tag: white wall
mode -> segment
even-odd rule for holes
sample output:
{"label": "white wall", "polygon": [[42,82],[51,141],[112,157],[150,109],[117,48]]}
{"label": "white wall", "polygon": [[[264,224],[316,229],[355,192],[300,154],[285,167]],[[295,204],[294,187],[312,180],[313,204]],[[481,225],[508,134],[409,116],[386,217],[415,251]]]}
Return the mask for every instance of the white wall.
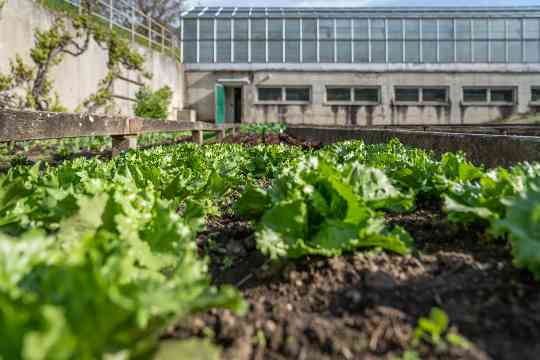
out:
{"label": "white wall", "polygon": [[[29,52],[34,40],[34,28],[45,29],[51,25],[54,19],[54,14],[31,0],[8,0],[0,15],[0,73],[6,73],[9,69],[9,60],[19,54],[30,64]],[[89,50],[81,56],[76,58],[66,55],[63,62],[55,68],[51,75],[54,82],[54,90],[58,92],[62,104],[72,111],[86,98],[95,92],[99,82],[106,74],[107,52],[92,41]],[[134,73],[128,73],[122,74],[131,79],[143,82],[155,90],[166,85],[170,86],[173,92],[169,119],[176,119],[176,109],[182,108],[183,79],[182,66],[172,57],[136,44],[132,45],[146,58],[145,67],[154,77],[149,81]],[[118,79],[114,84],[113,94],[133,98],[139,86]],[[133,102],[116,99],[117,111],[124,115],[132,115]]]}

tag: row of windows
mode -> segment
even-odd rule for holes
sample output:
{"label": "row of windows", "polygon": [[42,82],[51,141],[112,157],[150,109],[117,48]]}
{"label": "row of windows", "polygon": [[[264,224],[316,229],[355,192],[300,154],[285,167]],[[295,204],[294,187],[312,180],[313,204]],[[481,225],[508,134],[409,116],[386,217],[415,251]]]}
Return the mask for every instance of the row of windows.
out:
{"label": "row of windows", "polygon": [[540,19],[402,19],[261,19],[243,20],[217,19],[183,19],[183,45],[184,63],[280,63],[284,62],[293,63],[447,63],[453,62],[540,63]]}
{"label": "row of windows", "polygon": [[[375,105],[381,103],[381,88],[376,86],[356,87],[326,86],[325,103],[346,104],[368,104]],[[435,104],[444,105],[449,103],[449,87],[401,87],[394,87],[394,103],[411,104]],[[463,102],[473,104],[500,104],[511,105],[517,102],[516,88],[512,87],[463,87]],[[311,103],[311,87],[277,87],[257,87],[257,101],[263,103]],[[532,87],[531,92],[531,102],[540,102],[540,87]]]}

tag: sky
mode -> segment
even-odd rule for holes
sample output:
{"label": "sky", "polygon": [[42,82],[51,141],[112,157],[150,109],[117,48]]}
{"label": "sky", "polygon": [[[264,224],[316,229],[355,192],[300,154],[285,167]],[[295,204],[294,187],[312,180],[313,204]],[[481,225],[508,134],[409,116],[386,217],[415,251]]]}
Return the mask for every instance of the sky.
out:
{"label": "sky", "polygon": [[540,0],[192,0],[188,2],[192,5],[211,6],[306,6],[330,6],[334,7],[345,6],[517,6],[521,5],[526,6],[540,5]]}

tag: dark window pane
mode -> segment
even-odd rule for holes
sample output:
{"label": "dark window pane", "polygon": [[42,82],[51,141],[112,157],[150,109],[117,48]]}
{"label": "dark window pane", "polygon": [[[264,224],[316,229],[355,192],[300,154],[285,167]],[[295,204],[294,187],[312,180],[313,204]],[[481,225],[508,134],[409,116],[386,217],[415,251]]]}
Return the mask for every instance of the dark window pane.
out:
{"label": "dark window pane", "polygon": [[286,43],[285,54],[285,62],[292,63],[296,63],[300,62],[300,42],[298,41],[288,41],[287,39]]}
{"label": "dark window pane", "polygon": [[533,87],[531,90],[531,101],[534,102],[540,102],[540,87]]}
{"label": "dark window pane", "polygon": [[491,44],[491,62],[502,63],[506,62],[506,42],[504,41],[492,41]]}
{"label": "dark window pane", "polygon": [[369,24],[367,19],[355,19],[354,22],[354,38],[358,40],[361,39],[368,39],[369,31]]}
{"label": "dark window pane", "polygon": [[437,24],[436,20],[422,20],[422,35],[423,39],[429,40],[433,40],[437,39]]}
{"label": "dark window pane", "polygon": [[405,38],[411,40],[419,40],[420,36],[420,21],[416,19],[407,19],[406,21],[405,34]]}
{"label": "dark window pane", "polygon": [[195,41],[184,41],[183,48],[183,58],[184,62],[189,63],[196,63],[197,61],[197,42]]}
{"label": "dark window pane", "polygon": [[327,88],[327,101],[351,101],[351,89],[349,88]]}
{"label": "dark window pane", "polygon": [[477,19],[473,20],[473,31],[474,39],[485,40],[489,39],[488,38],[488,21],[484,19]]}
{"label": "dark window pane", "polygon": [[296,101],[309,102],[310,100],[310,88],[287,88],[285,89],[286,95],[286,101]]}
{"label": "dark window pane", "polygon": [[195,20],[190,20],[186,19],[185,18],[183,28],[184,26],[184,35],[183,33],[184,40],[193,40],[197,39],[197,21]]}
{"label": "dark window pane", "polygon": [[354,45],[354,53],[355,51],[354,58],[355,62],[360,63],[368,63],[369,61],[369,42],[367,41],[356,41]]}
{"label": "dark window pane", "polygon": [[285,24],[285,38],[288,40],[299,40],[300,38],[300,20],[292,19],[286,19]]}
{"label": "dark window pane", "polygon": [[389,50],[389,61],[392,63],[402,63],[403,61],[403,41],[397,41],[393,40],[395,41],[390,41],[388,42]]}
{"label": "dark window pane", "polygon": [[355,88],[354,91],[354,101],[359,102],[370,102],[377,103],[380,101],[379,98],[379,89],[377,88]]}
{"label": "dark window pane", "polygon": [[456,38],[459,39],[464,40],[471,39],[471,21],[469,20],[456,20]]}
{"label": "dark window pane", "polygon": [[473,61],[472,60],[472,56],[471,47],[472,45],[470,41],[457,41],[456,46],[457,54],[456,52],[457,62],[466,63]]}
{"label": "dark window pane", "polygon": [[439,39],[443,39],[448,40],[454,39],[454,31],[453,20],[440,20],[439,23]]}
{"label": "dark window pane", "polygon": [[217,20],[217,39],[230,39],[231,37],[231,24],[230,20],[225,20],[219,19],[221,20]]}
{"label": "dark window pane", "polygon": [[463,90],[463,101],[466,102],[478,102],[483,103],[487,102],[487,89],[483,88],[467,88]]}
{"label": "dark window pane", "polygon": [[484,62],[484,63],[489,61],[488,42],[486,41],[475,41],[473,42],[474,52],[474,57],[473,61],[476,62]]}
{"label": "dark window pane", "polygon": [[202,20],[201,18],[200,23],[200,39],[203,40],[210,40],[214,39],[214,21],[212,20]]}
{"label": "dark window pane", "polygon": [[514,103],[514,89],[491,89],[491,101],[494,102],[510,103]]}
{"label": "dark window pane", "polygon": [[447,97],[447,89],[443,88],[423,88],[423,101],[425,102],[429,102],[446,103],[448,98]]}
{"label": "dark window pane", "polygon": [[246,40],[235,40],[234,43],[234,62],[237,63],[247,63],[248,61],[248,41]]}
{"label": "dark window pane", "polygon": [[499,19],[495,20],[491,20],[491,24],[490,22],[491,28],[490,27],[491,34],[491,38],[494,39],[505,39],[506,37],[506,29],[505,20],[502,20]]}
{"label": "dark window pane", "polygon": [[213,63],[214,61],[214,41],[200,41],[200,59],[199,59],[201,63]]}
{"label": "dark window pane", "polygon": [[403,24],[402,20],[389,20],[388,23],[388,38],[392,40],[402,40],[403,38]]}
{"label": "dark window pane", "polygon": [[283,42],[281,41],[269,41],[269,51],[268,49],[269,61],[271,63],[282,63],[283,61]]}
{"label": "dark window pane", "polygon": [[437,58],[437,42],[435,41],[423,41],[423,62],[426,63],[437,63],[438,59]]}
{"label": "dark window pane", "polygon": [[257,19],[253,19],[251,22],[251,39],[254,40],[265,40],[266,38],[266,22],[265,20]]}
{"label": "dark window pane", "polygon": [[525,62],[530,63],[540,63],[540,44],[538,40],[529,40],[525,42],[524,55],[525,53]]}
{"label": "dark window pane", "polygon": [[419,89],[417,88],[396,88],[395,91],[395,100],[398,102],[419,102]]}
{"label": "dark window pane", "polygon": [[439,44],[439,59],[441,63],[449,63],[454,62],[454,42],[452,41],[440,41]]}
{"label": "dark window pane", "polygon": [[405,47],[406,62],[413,63],[418,63],[420,60],[420,42],[418,41],[406,41]]}
{"label": "dark window pane", "polygon": [[234,36],[235,40],[240,39],[248,39],[248,21],[246,20],[240,20],[238,19],[234,21]]}
{"label": "dark window pane", "polygon": [[269,22],[269,29],[268,31],[269,35],[269,39],[280,40],[283,38],[283,21],[280,19],[270,19]]}
{"label": "dark window pane", "polygon": [[342,39],[346,40],[347,39],[351,39],[351,21],[348,19],[338,19],[336,22],[336,35],[338,39]]}
{"label": "dark window pane", "polygon": [[522,37],[522,31],[521,20],[509,20],[507,21],[508,25],[508,38],[511,39],[516,40],[520,40]]}
{"label": "dark window pane", "polygon": [[371,42],[372,50],[372,62],[375,63],[386,63],[386,45],[385,41],[373,41]]}
{"label": "dark window pane", "polygon": [[319,22],[319,35],[321,40],[328,39],[326,40],[335,38],[334,33],[334,20],[324,19],[320,19]]}
{"label": "dark window pane", "polygon": [[281,101],[282,99],[282,89],[280,88],[258,88],[258,100],[261,101]]}
{"label": "dark window pane", "polygon": [[266,42],[263,40],[258,40],[256,41],[252,41],[251,55],[251,59],[253,63],[265,63],[266,61]]}
{"label": "dark window pane", "polygon": [[509,41],[508,44],[508,48],[509,62],[512,63],[521,63],[523,62],[522,51],[522,46],[521,41]]}
{"label": "dark window pane", "polygon": [[351,63],[352,61],[352,56],[351,41],[337,41],[337,55],[338,59],[337,59],[339,63]]}
{"label": "dark window pane", "polygon": [[334,41],[320,41],[320,62],[325,63],[333,63],[334,61]]}
{"label": "dark window pane", "polygon": [[217,42],[217,62],[220,63],[226,63],[231,62],[231,41],[227,40],[221,40]]}
{"label": "dark window pane", "polygon": [[526,19],[524,25],[524,35],[526,39],[539,39],[540,37],[540,20],[538,19]]}
{"label": "dark window pane", "polygon": [[386,39],[385,20],[381,19],[375,19],[371,20],[371,38],[375,40],[382,40]]}
{"label": "dark window pane", "polygon": [[316,41],[308,40],[310,41],[303,41],[303,62],[306,63],[316,63],[317,61],[317,56]]}
{"label": "dark window pane", "polygon": [[304,18],[302,27],[303,39],[306,40],[316,40],[317,35],[317,31],[316,20],[312,19],[305,19]]}

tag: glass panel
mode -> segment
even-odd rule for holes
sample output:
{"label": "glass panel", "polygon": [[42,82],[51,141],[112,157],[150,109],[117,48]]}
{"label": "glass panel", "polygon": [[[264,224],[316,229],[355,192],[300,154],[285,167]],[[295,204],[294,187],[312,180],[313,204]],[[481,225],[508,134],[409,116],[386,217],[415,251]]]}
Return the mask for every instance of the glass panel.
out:
{"label": "glass panel", "polygon": [[526,19],[524,25],[524,35],[526,39],[539,39],[540,37],[540,20],[538,19]]}
{"label": "glass panel", "polygon": [[416,19],[407,19],[406,22],[405,34],[405,38],[411,40],[419,40],[420,36],[420,21]]}
{"label": "glass panel", "polygon": [[333,39],[335,38],[334,33],[334,20],[324,19],[320,19],[319,24],[319,35],[321,40],[327,39]]}
{"label": "glass panel", "polygon": [[342,39],[346,40],[347,39],[351,39],[351,21],[348,19],[338,19],[336,22],[336,33],[337,39]]}
{"label": "glass panel", "polygon": [[316,41],[308,40],[310,41],[303,41],[303,62],[306,63],[316,63],[317,61],[317,56]]}
{"label": "glass panel", "polygon": [[491,89],[491,102],[493,102],[514,103],[514,93],[515,93],[514,89]]}
{"label": "glass panel", "polygon": [[[217,19],[217,39],[230,39],[231,37],[231,22],[228,20],[219,19],[218,21]],[[219,46],[219,41],[218,44]]]}
{"label": "glass panel", "polygon": [[258,100],[261,101],[281,101],[282,99],[282,89],[280,88],[258,88]]}
{"label": "glass panel", "polygon": [[287,88],[285,89],[286,95],[286,101],[296,101],[309,102],[310,100],[310,88]]}
{"label": "glass panel", "polygon": [[338,59],[337,59],[339,63],[351,63],[352,61],[352,56],[351,41],[349,40],[347,41],[337,41],[337,55]]}
{"label": "glass panel", "polygon": [[312,19],[304,19],[303,22],[302,27],[303,39],[306,40],[316,40],[317,36],[317,29],[316,20]]}
{"label": "glass panel", "polygon": [[[403,24],[402,20],[389,20],[388,23],[388,38],[394,40],[402,40],[403,38]],[[392,53],[392,51],[389,52]]]}
{"label": "glass panel", "polygon": [[448,100],[447,93],[447,89],[445,88],[423,88],[423,102],[429,102],[446,103]]}
{"label": "glass panel", "polygon": [[540,102],[540,87],[535,87],[531,88],[531,101],[534,102]]}
{"label": "glass panel", "polygon": [[299,40],[300,38],[300,20],[291,19],[287,19],[285,23],[285,38],[288,40]]}
{"label": "glass panel", "polygon": [[300,41],[291,41],[287,40],[285,46],[286,46],[285,53],[285,62],[294,63],[300,62]]}
{"label": "glass panel", "polygon": [[323,63],[333,63],[334,61],[334,41],[320,41],[320,62]]}
{"label": "glass panel", "polygon": [[522,37],[522,33],[521,20],[509,20],[507,21],[508,25],[508,38],[511,39],[520,40]]}
{"label": "glass panel", "polygon": [[382,40],[386,39],[385,22],[385,20],[381,19],[372,19],[371,22],[371,38],[377,40]]}
{"label": "glass panel", "polygon": [[394,40],[395,41],[389,41],[389,61],[392,63],[402,63],[403,61],[403,41],[397,40],[398,41]]}
{"label": "glass panel", "polygon": [[195,41],[184,41],[184,46],[183,48],[184,54],[183,53],[184,58],[184,62],[189,63],[196,63],[197,61],[197,53],[196,55],[197,49],[197,42]]}
{"label": "glass panel", "polygon": [[268,29],[269,35],[269,39],[279,40],[283,38],[283,23],[281,19],[270,19],[269,22],[269,31]]}
{"label": "glass panel", "polygon": [[488,41],[475,41],[473,42],[474,50],[474,57],[473,61],[476,62],[483,62],[485,63],[489,61],[488,54],[489,56],[488,49]]}
{"label": "glass panel", "polygon": [[435,41],[423,41],[423,62],[426,63],[436,63],[438,62],[437,57],[437,42]]}
{"label": "glass panel", "polygon": [[429,40],[433,40],[437,39],[437,24],[436,20],[422,20],[422,35],[423,39]]}
{"label": "glass panel", "polygon": [[477,19],[473,20],[473,33],[474,39],[485,40],[489,39],[488,38],[488,21],[483,19]]}
{"label": "glass panel", "polygon": [[355,19],[354,22],[354,38],[357,39],[368,39],[369,31],[369,23],[367,19]]}
{"label": "glass panel", "polygon": [[405,47],[406,46],[405,50],[406,62],[412,63],[416,63],[420,62],[420,42],[418,41],[406,41]]}
{"label": "glass panel", "polygon": [[506,33],[505,20],[501,20],[497,19],[499,20],[491,20],[490,24],[491,28],[490,27],[491,34],[491,38],[494,39],[505,39],[506,37]]}
{"label": "glass panel", "polygon": [[395,100],[398,102],[419,102],[419,88],[395,88]]}
{"label": "glass panel", "polygon": [[200,39],[203,40],[209,40],[214,39],[214,21],[212,20],[202,20],[201,18],[200,23]]}
{"label": "glass panel", "polygon": [[268,50],[269,62],[272,63],[282,63],[283,61],[283,42],[281,41],[269,41],[268,46]]}
{"label": "glass panel", "polygon": [[238,20],[238,19],[234,21],[234,38],[235,40],[240,39],[248,39],[248,25],[249,25],[247,20]]}
{"label": "glass panel", "polygon": [[456,38],[459,39],[471,39],[471,21],[469,20],[456,20]]}
{"label": "glass panel", "polygon": [[251,21],[251,39],[254,40],[265,40],[266,38],[266,24],[265,20],[255,19]]}
{"label": "glass panel", "polygon": [[213,63],[214,61],[214,41],[201,40],[200,43],[200,63]]}
{"label": "glass panel", "polygon": [[354,101],[359,102],[368,102],[379,103],[379,89],[377,88],[355,88],[354,91]]}
{"label": "glass panel", "polygon": [[197,39],[197,22],[196,20],[192,20],[184,19],[184,33],[183,35],[185,40],[193,40]]}
{"label": "glass panel", "polygon": [[440,41],[439,44],[439,59],[441,63],[449,63],[454,62],[454,42],[452,41]]}
{"label": "glass panel", "polygon": [[220,63],[227,63],[231,62],[231,41],[227,40],[221,40],[217,42],[217,62]]}
{"label": "glass panel", "polygon": [[524,55],[525,53],[525,62],[530,63],[539,63],[540,61],[540,43],[537,41],[530,40],[525,42]]}
{"label": "glass panel", "polygon": [[473,61],[472,60],[472,50],[471,52],[472,45],[470,41],[457,41],[456,47],[457,53],[456,52],[457,62],[466,63]]}
{"label": "glass panel", "polygon": [[327,101],[351,101],[351,89],[349,88],[327,88]]}
{"label": "glass panel", "polygon": [[247,63],[248,61],[248,41],[246,40],[235,40],[234,43],[234,62],[237,63]]}
{"label": "glass panel", "polygon": [[372,62],[375,63],[386,63],[386,42],[384,41],[373,41],[371,42],[372,58]]}
{"label": "glass panel", "polygon": [[446,20],[439,20],[439,39],[445,39],[449,40],[454,39],[454,29],[453,20],[448,20],[444,19]]}
{"label": "glass panel", "polygon": [[512,63],[521,63],[523,62],[522,53],[522,46],[521,41],[509,41],[508,44],[508,48],[509,62]]}
{"label": "glass panel", "polygon": [[478,102],[483,103],[487,102],[487,89],[483,88],[466,88],[464,89],[463,90],[463,101],[466,102]]}
{"label": "glass panel", "polygon": [[369,42],[367,41],[355,41],[354,48],[355,53],[354,56],[355,62],[360,63],[368,63],[369,61]]}
{"label": "glass panel", "polygon": [[251,61],[254,63],[265,63],[266,61],[266,44],[264,40],[258,40],[256,41],[252,41],[251,56]]}
{"label": "glass panel", "polygon": [[506,42],[504,41],[492,41],[491,44],[491,62],[502,63],[506,62]]}

